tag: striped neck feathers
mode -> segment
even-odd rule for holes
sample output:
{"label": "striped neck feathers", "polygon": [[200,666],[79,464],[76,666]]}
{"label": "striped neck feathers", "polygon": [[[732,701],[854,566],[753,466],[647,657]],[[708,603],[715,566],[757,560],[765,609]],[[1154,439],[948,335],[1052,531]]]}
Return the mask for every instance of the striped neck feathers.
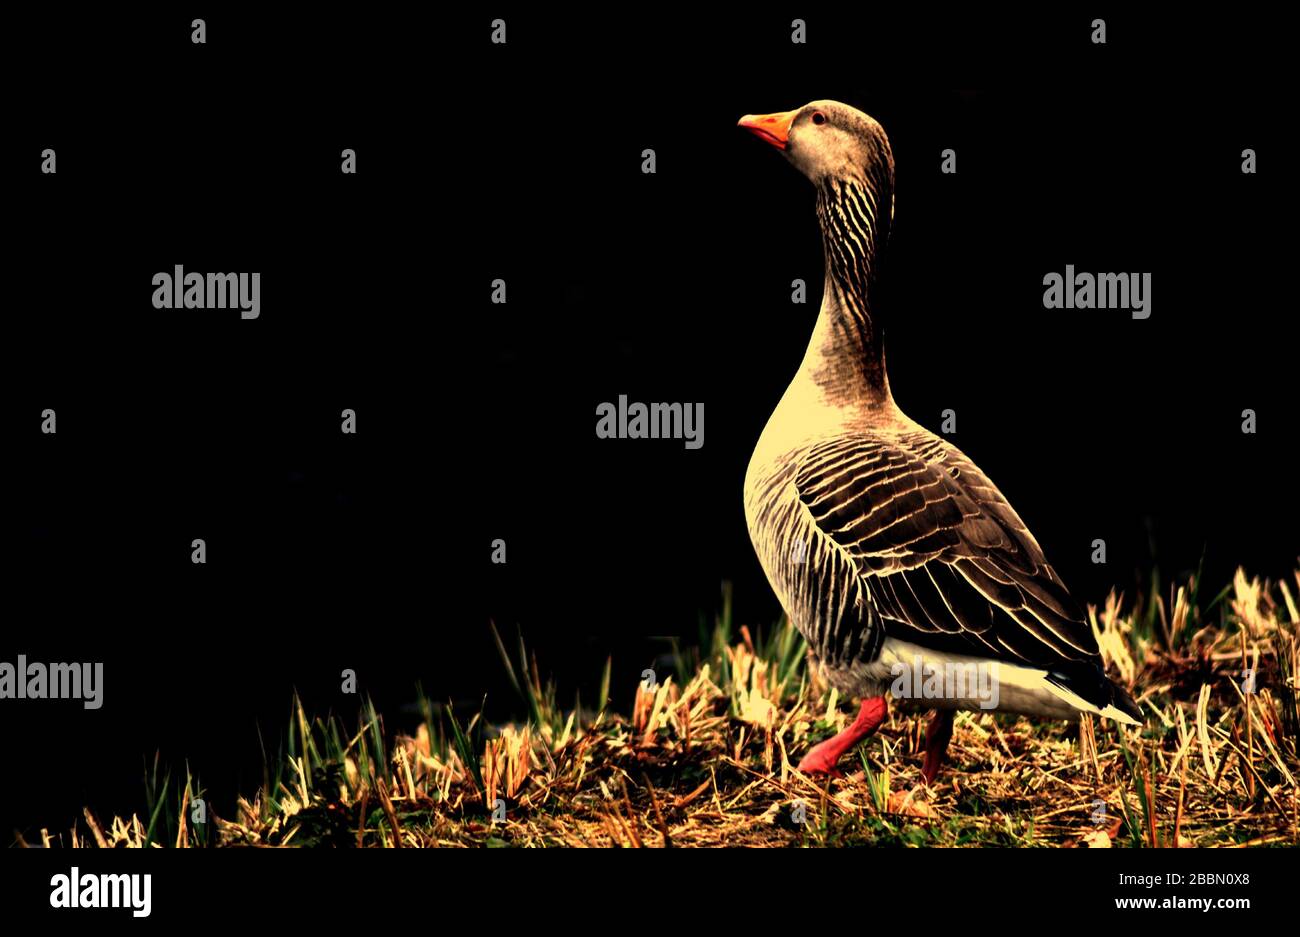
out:
{"label": "striped neck feathers", "polygon": [[803,366],[832,399],[872,406],[886,403],[890,398],[879,319],[872,306],[892,214],[892,192],[886,177],[869,181],[827,177],[817,183],[817,212],[823,238],[825,277],[822,306]]}

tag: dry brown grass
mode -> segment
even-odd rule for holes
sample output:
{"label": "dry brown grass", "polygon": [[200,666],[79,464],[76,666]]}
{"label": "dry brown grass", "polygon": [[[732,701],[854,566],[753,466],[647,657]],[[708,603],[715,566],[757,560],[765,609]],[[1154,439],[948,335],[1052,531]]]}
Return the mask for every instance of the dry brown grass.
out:
{"label": "dry brown grass", "polygon": [[[527,725],[485,729],[477,720],[448,734],[432,707],[416,734],[385,742],[381,719],[371,711],[350,739],[332,722],[310,724],[298,707],[296,736],[276,781],[205,832],[183,822],[193,791],[179,788],[169,822],[116,819],[105,828],[86,810],[86,825],[71,830],[68,845],[379,846],[780,846],[793,845],[1240,846],[1297,844],[1297,743],[1300,726],[1300,620],[1295,601],[1300,582],[1263,583],[1239,571],[1231,586],[1201,610],[1195,582],[1129,606],[1116,594],[1089,615],[1111,672],[1132,688],[1148,720],[1139,731],[1088,717],[1076,725],[968,712],[957,717],[948,764],[933,788],[920,783],[924,714],[893,711],[879,733],[861,747],[847,777],[828,781],[805,776],[793,767],[810,744],[845,726],[850,715],[835,694],[809,680],[800,643],[787,627],[758,648],[745,627],[731,640],[728,601],[714,636],[715,647],[682,686],[674,679],[636,688],[627,718],[604,706],[595,714],[560,711],[521,647],[516,679],[535,716]],[[1242,691],[1245,670],[1255,670],[1254,692]]]}

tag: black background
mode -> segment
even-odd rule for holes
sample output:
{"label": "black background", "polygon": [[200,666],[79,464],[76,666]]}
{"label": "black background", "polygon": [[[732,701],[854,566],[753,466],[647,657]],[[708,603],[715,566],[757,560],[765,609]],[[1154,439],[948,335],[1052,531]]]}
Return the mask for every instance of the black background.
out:
{"label": "black background", "polygon": [[[310,710],[355,713],[357,700],[339,693],[339,671],[353,667],[393,728],[411,728],[413,687],[502,718],[516,715],[486,624],[521,630],[565,691],[591,694],[606,654],[615,654],[614,704],[625,708],[662,635],[690,635],[733,580],[739,621],[766,627],[781,614],[747,542],[740,489],[750,449],[801,357],[816,314],[823,262],[809,183],[734,124],[738,118],[832,97],[872,113],[889,132],[897,165],[897,207],[883,311],[893,393],[906,413],[936,431],[944,408],[957,410],[959,444],[1006,493],[1080,601],[1099,603],[1113,586],[1132,592],[1156,566],[1166,582],[1204,565],[1215,592],[1237,565],[1274,578],[1295,567],[1297,503],[1291,492],[1295,353],[1287,243],[1274,220],[1292,201],[1281,137],[1290,113],[1275,22],[1138,21],[1120,13],[886,15],[808,10],[809,44],[791,45],[788,14],[663,10],[377,15],[308,12],[287,20],[208,12],[208,45],[190,44],[190,11],[13,24],[15,112],[5,152],[8,305],[2,347],[7,607],[0,658],[106,662],[105,708],[85,713],[77,703],[1,702],[0,829],[66,829],[88,803],[104,814],[143,809],[142,759],[191,760],[223,815],[261,780],[257,725],[273,748],[296,687]],[[1041,277],[1070,263],[1081,271],[1152,272],[1152,318],[1134,322],[1126,311],[1043,310]],[[639,401],[704,401],[706,445],[595,439],[595,405],[622,394]],[[261,271],[262,317],[243,322],[235,310],[153,310],[151,276],[180,262],[189,271]],[[494,15],[508,19],[508,45],[487,42]],[[338,173],[342,148],[358,150],[358,175]],[[38,173],[44,146],[58,150],[58,175]],[[1095,15],[1108,18],[1108,45],[1088,41]],[[793,277],[809,282],[808,305],[788,302]],[[1259,175],[1240,173],[1242,148],[1259,151]],[[343,407],[358,411],[358,435],[338,432]],[[58,435],[38,431],[44,407],[58,410]],[[190,564],[192,538],[207,539],[208,564]],[[489,303],[493,278],[507,279],[508,304]],[[494,537],[507,540],[508,564],[489,564]],[[957,150],[957,175],[939,173],[941,150]],[[657,150],[658,174],[640,173],[642,148]],[[1240,433],[1245,407],[1259,413],[1258,435]],[[1088,560],[1096,537],[1108,542],[1107,566]]]}

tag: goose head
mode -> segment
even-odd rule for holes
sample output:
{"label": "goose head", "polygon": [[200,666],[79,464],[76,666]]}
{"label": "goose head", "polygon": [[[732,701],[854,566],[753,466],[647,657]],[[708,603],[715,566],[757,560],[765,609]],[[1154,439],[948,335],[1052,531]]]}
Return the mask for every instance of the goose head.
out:
{"label": "goose head", "polygon": [[832,100],[818,100],[791,111],[742,117],[737,124],[781,151],[782,155],[816,185],[834,179],[867,184],[878,191],[882,182],[892,190],[893,160],[888,139],[882,127],[875,119],[853,107]]}

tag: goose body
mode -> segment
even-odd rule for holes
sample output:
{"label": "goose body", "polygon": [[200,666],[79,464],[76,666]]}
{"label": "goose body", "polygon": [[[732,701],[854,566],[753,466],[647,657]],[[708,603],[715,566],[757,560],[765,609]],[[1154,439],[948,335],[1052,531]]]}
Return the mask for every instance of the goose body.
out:
{"label": "goose body", "polygon": [[[1062,719],[1088,712],[1132,724],[1141,714],[1125,690],[1106,679],[1092,630],[1025,524],[992,482],[955,446],[906,417],[891,397],[874,295],[893,212],[893,157],[884,131],[871,117],[838,102],[818,101],[792,112],[743,118],[740,124],[777,148],[815,183],[826,270],[821,310],[801,365],[762,432],[745,475],[745,512],[750,535],[768,580],[788,615],[806,639],[823,678],[843,694],[864,697],[862,712],[848,731],[814,748],[800,768],[832,772],[836,759],[884,720],[887,698],[918,700],[938,712],[927,742],[926,779],[932,779],[947,743],[954,710],[984,708]],[[982,678],[965,686],[904,679],[908,674],[960,673],[964,670]]]}

